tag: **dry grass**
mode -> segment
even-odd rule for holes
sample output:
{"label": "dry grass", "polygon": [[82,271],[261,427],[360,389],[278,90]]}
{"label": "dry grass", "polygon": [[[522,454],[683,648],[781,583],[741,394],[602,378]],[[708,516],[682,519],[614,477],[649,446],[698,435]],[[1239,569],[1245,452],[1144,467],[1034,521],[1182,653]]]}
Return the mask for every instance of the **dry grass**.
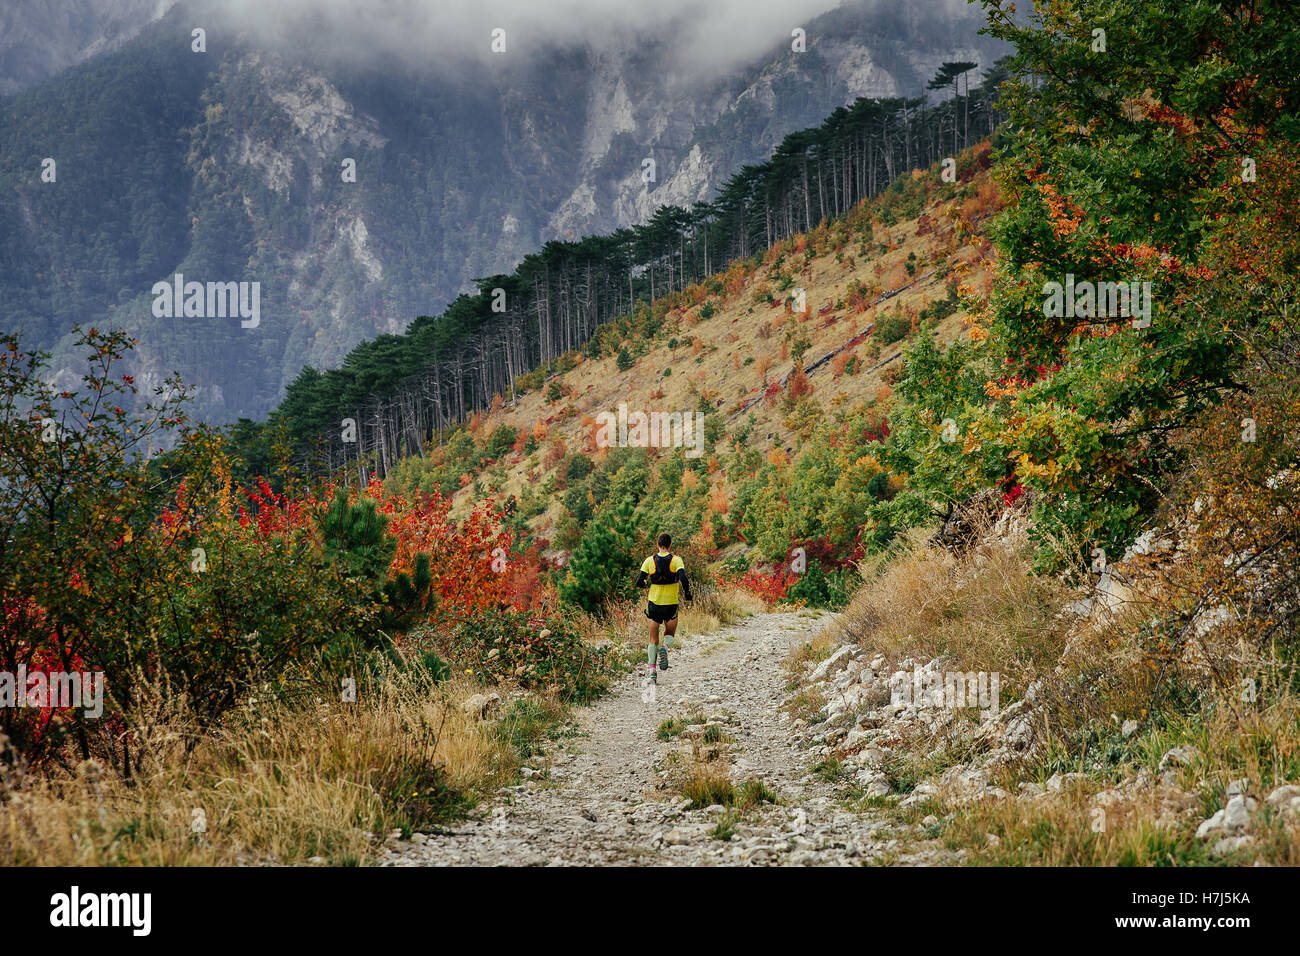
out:
{"label": "dry grass", "polygon": [[203,736],[189,754],[183,745],[193,730],[179,720],[156,728],[152,760],[130,787],[89,761],[72,777],[41,779],[10,766],[0,778],[0,865],[178,865],[300,863],[319,856],[334,865],[366,864],[374,853],[373,834],[430,825],[458,812],[481,789],[503,781],[516,769],[514,756],[491,726],[466,715],[458,704],[475,689],[467,684],[434,685],[426,680],[390,674],[350,705],[322,702],[303,708],[268,701],[231,717],[217,733]]}
{"label": "dry grass", "polygon": [[735,811],[746,812],[768,803],[778,803],[778,797],[762,780],[755,778],[747,779],[738,785],[732,780],[726,751],[728,738],[718,735],[710,742],[707,730],[701,739],[692,740],[691,760],[677,773],[675,784],[677,791],[691,801],[691,808],[696,809],[718,805]]}
{"label": "dry grass", "polygon": [[761,613],[765,610],[762,600],[750,592],[734,587],[702,588],[693,604],[684,605],[681,612],[681,627],[693,634],[704,634],[719,627],[732,624],[746,617]]}
{"label": "dry grass", "polygon": [[[1169,714],[1162,726],[1132,740],[1114,764],[1053,794],[1030,800],[1003,799],[962,805],[938,799],[911,812],[952,815],[941,827],[941,838],[950,849],[966,849],[975,862],[997,865],[1062,865],[1129,866],[1234,864],[1300,865],[1300,829],[1264,801],[1275,787],[1300,780],[1300,701],[1288,694],[1262,709],[1243,711],[1228,702],[1188,718]],[[1246,791],[1260,803],[1251,831],[1254,844],[1222,855],[1211,855],[1217,835],[1204,840],[1194,835],[1201,822],[1225,804],[1228,782],[1246,779]],[[1140,789],[1116,789],[1114,784],[1144,769],[1155,775],[1160,757],[1172,747],[1192,745],[1196,756],[1174,771],[1173,788],[1162,785]]]}
{"label": "dry grass", "polygon": [[[973,864],[1019,866],[1029,865],[1118,866],[1195,865],[1210,862],[1205,845],[1192,838],[1200,816],[1161,801],[1155,794],[1145,794],[1137,799],[1106,806],[1097,803],[1096,795],[1102,788],[1093,783],[1031,801],[1009,799],[964,806],[940,830],[940,839],[949,850],[966,850]],[[940,803],[936,810],[943,814],[948,808]]]}
{"label": "dry grass", "polygon": [[1065,644],[1064,626],[1054,618],[1072,592],[1055,579],[1031,574],[1032,552],[1022,537],[981,547],[966,560],[959,560],[946,551],[924,548],[914,535],[912,544],[881,569],[863,569],[867,580],[826,637],[857,642],[893,661],[904,656],[923,658],[947,657],[956,669],[1002,673],[1004,687],[1020,687],[1056,666]]}
{"label": "dry grass", "polygon": [[[1213,669],[1227,675],[1260,674],[1258,699],[1245,696],[1235,677],[1215,684],[1197,677],[1208,666],[1202,656],[1193,666],[1171,653],[1156,622],[1178,618],[1177,590],[1143,591],[1139,575],[1116,610],[1068,626],[1058,611],[1077,595],[1055,578],[1034,575],[1024,540],[1013,538],[977,549],[963,558],[921,547],[917,539],[887,564],[863,570],[868,583],[833,627],[792,654],[789,663],[801,677],[802,663],[822,658],[838,641],[851,640],[892,660],[946,656],[955,669],[999,671],[1004,689],[1039,682],[1033,719],[1042,732],[1035,751],[993,770],[995,782],[1013,796],[966,801],[960,793],[943,793],[895,813],[900,821],[914,824],[931,813],[943,819],[919,831],[979,865],[1115,865],[1300,864],[1300,828],[1263,801],[1276,786],[1300,781],[1300,709],[1287,652],[1279,642],[1264,659],[1238,645],[1221,650]],[[893,759],[885,771],[901,793],[976,753],[970,746],[947,753],[932,735],[897,733],[890,741]],[[1249,830],[1254,842],[1237,849],[1213,850],[1219,836],[1196,838],[1198,825],[1226,804],[1228,782],[1241,780],[1260,805]],[[1081,773],[1084,778],[1038,798],[1016,798],[1023,781],[1042,785],[1055,773]],[[1160,765],[1170,749],[1191,746],[1193,757],[1183,765]],[[812,710],[806,687],[787,702],[791,712]]]}
{"label": "dry grass", "polygon": [[792,648],[783,661],[783,667],[793,679],[802,676],[805,665],[820,663],[832,654],[838,642],[834,636],[835,632],[834,625],[821,631],[809,640]]}

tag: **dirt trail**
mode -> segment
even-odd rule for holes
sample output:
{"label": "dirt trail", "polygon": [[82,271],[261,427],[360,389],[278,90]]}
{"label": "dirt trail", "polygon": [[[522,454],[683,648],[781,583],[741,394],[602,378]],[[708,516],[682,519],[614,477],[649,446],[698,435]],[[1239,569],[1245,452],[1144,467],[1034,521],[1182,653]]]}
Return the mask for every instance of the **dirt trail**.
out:
{"label": "dirt trail", "polygon": [[[789,717],[780,711],[788,679],[780,664],[792,646],[813,636],[831,617],[812,612],[759,614],[676,647],[669,670],[660,676],[655,703],[644,702],[641,673],[624,676],[595,706],[576,709],[570,734],[548,742],[548,753],[528,763],[529,782],[502,790],[498,802],[443,833],[388,843],[381,865],[566,865],[857,864],[894,847],[880,819],[847,811],[843,792],[810,772],[817,757]],[[762,780],[781,800],[731,819],[720,806],[692,810],[670,782],[681,766],[694,760],[692,743],[702,736],[699,726],[666,742],[656,738],[658,727],[667,719],[718,721],[732,781]],[[723,840],[714,835],[720,821],[732,823]]]}

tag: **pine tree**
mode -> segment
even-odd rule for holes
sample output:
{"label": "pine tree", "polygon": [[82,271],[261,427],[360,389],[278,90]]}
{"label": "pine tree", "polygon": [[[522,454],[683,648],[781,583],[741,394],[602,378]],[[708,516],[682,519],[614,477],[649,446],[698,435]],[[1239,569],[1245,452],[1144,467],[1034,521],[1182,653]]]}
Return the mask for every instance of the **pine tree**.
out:
{"label": "pine tree", "polygon": [[363,499],[354,504],[350,503],[346,492],[340,491],[329,508],[321,517],[319,523],[327,553],[335,560],[343,564],[352,575],[372,580],[383,577],[396,552],[396,541],[386,534],[387,518],[378,512],[374,501]]}
{"label": "pine tree", "polygon": [[371,586],[373,602],[382,605],[378,620],[380,631],[400,630],[416,612],[430,610],[432,578],[429,555],[422,553],[416,554],[412,573],[400,572],[390,578],[389,570],[398,543],[387,531],[388,518],[378,512],[375,501],[362,499],[353,504],[341,490],[321,518],[319,524],[327,554],[346,568],[352,576],[361,578]]}
{"label": "pine tree", "polygon": [[596,612],[611,598],[629,591],[636,564],[632,549],[634,541],[633,504],[626,497],[617,507],[592,521],[569,563],[569,571],[559,588],[562,600],[577,605],[590,612]]}

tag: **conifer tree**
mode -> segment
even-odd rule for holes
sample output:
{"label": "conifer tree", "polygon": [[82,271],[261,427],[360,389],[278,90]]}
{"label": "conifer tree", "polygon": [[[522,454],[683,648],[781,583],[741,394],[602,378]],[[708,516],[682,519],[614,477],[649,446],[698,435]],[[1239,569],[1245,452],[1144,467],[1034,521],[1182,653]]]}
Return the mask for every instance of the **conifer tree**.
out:
{"label": "conifer tree", "polygon": [[605,602],[619,594],[629,592],[637,564],[632,549],[635,539],[633,527],[633,504],[625,497],[618,506],[592,520],[569,564],[569,571],[559,589],[563,600],[577,605],[590,612],[597,612]]}
{"label": "conifer tree", "polygon": [[327,554],[348,569],[352,576],[360,578],[372,588],[374,602],[381,605],[378,622],[381,631],[399,630],[417,611],[426,611],[430,608],[432,578],[429,555],[417,553],[412,573],[400,572],[390,577],[388,571],[396,551],[396,540],[387,533],[388,518],[378,512],[374,501],[365,498],[351,504],[345,492],[340,490],[319,523]]}

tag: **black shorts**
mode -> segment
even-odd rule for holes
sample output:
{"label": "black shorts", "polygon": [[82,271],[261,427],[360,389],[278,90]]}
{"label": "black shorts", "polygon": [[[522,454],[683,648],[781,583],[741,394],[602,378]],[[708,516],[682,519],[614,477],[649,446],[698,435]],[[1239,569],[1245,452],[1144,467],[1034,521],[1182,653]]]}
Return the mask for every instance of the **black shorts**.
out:
{"label": "black shorts", "polygon": [[671,621],[678,616],[678,605],[659,605],[649,601],[647,605],[646,616],[648,619],[662,623]]}

